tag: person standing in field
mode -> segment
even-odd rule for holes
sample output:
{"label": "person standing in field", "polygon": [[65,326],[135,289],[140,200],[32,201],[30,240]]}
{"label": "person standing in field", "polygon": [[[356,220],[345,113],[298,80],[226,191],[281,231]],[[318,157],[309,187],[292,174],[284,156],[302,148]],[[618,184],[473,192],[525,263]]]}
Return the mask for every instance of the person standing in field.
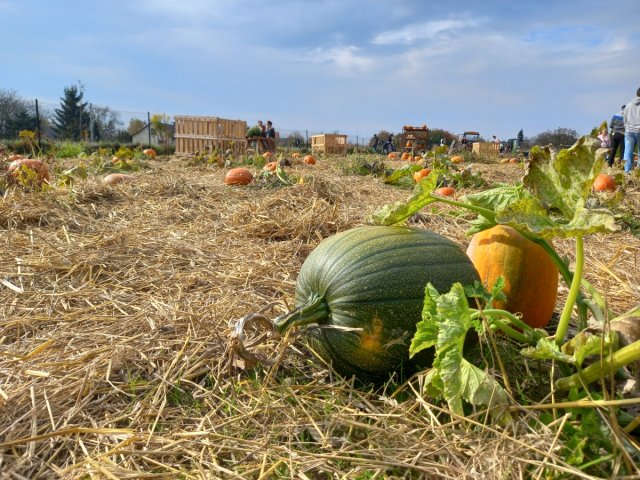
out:
{"label": "person standing in field", "polygon": [[611,140],[608,131],[607,127],[603,127],[600,131],[598,135],[598,139],[599,139],[601,143],[601,147],[609,149],[611,146]]}
{"label": "person standing in field", "polygon": [[625,105],[622,105],[620,113],[612,115],[609,125],[611,132],[610,139],[611,137],[611,150],[607,161],[610,168],[613,167],[616,152],[620,147],[620,159],[624,158],[624,134],[625,130],[624,125],[624,117],[623,119]]}
{"label": "person standing in field", "polygon": [[636,94],[636,98],[630,101],[625,107],[623,116],[624,120],[625,135],[624,156],[624,173],[629,174],[633,168],[634,151],[636,146],[640,145],[640,88],[638,88]]}
{"label": "person standing in field", "polygon": [[275,143],[276,135],[275,128],[274,128],[272,123],[269,119],[266,124],[266,127],[264,135],[268,140],[269,147],[271,150],[275,150],[276,146],[276,141]]}

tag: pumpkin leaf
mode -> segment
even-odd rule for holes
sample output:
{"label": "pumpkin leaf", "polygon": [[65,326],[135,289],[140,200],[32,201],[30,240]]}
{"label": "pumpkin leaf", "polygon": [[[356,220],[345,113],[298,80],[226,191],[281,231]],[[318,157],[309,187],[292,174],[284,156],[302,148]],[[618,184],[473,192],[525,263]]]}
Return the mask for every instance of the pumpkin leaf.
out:
{"label": "pumpkin leaf", "polygon": [[436,344],[438,331],[436,323],[433,320],[437,314],[437,307],[436,300],[439,294],[432,284],[429,282],[425,288],[425,297],[422,315],[422,319],[417,325],[417,330],[412,340],[409,351],[410,358],[420,351],[432,347]]}
{"label": "pumpkin leaf", "polygon": [[430,395],[442,396],[447,402],[452,413],[464,416],[463,400],[475,406],[482,405],[505,405],[509,403],[508,396],[500,384],[486,372],[468,362],[463,356],[464,341],[468,330],[472,328],[482,329],[481,324],[473,321],[471,314],[476,311],[469,308],[464,287],[459,283],[455,283],[447,294],[439,294],[432,285],[428,284],[425,290],[425,301],[422,321],[418,323],[417,330],[410,347],[411,356],[423,349],[435,346],[435,356],[432,369],[426,377],[427,391]]}
{"label": "pumpkin leaf", "polygon": [[[463,359],[461,368],[462,382],[464,389],[462,393],[463,399],[473,405],[492,406],[504,406],[510,404],[509,396],[502,386],[492,375]],[[505,411],[504,413],[499,414],[499,419],[504,420],[508,420],[508,415]]]}
{"label": "pumpkin leaf", "polygon": [[601,171],[604,160],[605,149],[601,149],[599,140],[590,136],[583,136],[571,147],[558,152],[551,146],[542,147],[536,146],[531,149],[522,183],[545,205],[550,209],[558,209],[567,219],[572,218],[576,208],[582,207],[589,196],[596,177]]}
{"label": "pumpkin leaf", "polygon": [[582,204],[577,204],[568,223],[564,218],[552,217],[539,201],[535,198],[527,198],[513,204],[496,215],[496,222],[503,224],[507,224],[519,229],[527,231],[537,236],[545,238],[561,237],[563,238],[581,236],[592,233],[617,231],[620,227],[616,224],[614,215],[610,211],[603,209],[588,209]]}
{"label": "pumpkin leaf", "polygon": [[438,198],[431,196],[437,185],[438,175],[433,172],[416,184],[413,190],[412,196],[405,202],[395,202],[394,204],[386,205],[368,217],[368,223],[376,225],[382,225],[387,226],[403,222],[429,204],[438,201]]}
{"label": "pumpkin leaf", "polygon": [[602,167],[604,160],[604,150],[599,148],[599,141],[593,137],[583,136],[572,147],[557,152],[552,146],[532,148],[525,175],[523,179],[523,184],[533,196],[524,197],[496,211],[496,222],[510,225],[541,237],[575,237],[598,232],[607,232],[620,230],[612,213],[605,209],[587,209],[586,204],[593,184]]}
{"label": "pumpkin leaf", "polygon": [[466,195],[463,199],[469,204],[495,211],[499,211],[520,200],[531,196],[524,188],[522,184],[516,185],[503,185],[495,188]]}
{"label": "pumpkin leaf", "polygon": [[383,178],[383,183],[388,184],[394,184],[404,177],[411,177],[415,172],[420,171],[423,167],[418,164],[409,164],[394,170],[391,174],[388,175]]}
{"label": "pumpkin leaf", "polygon": [[552,339],[545,337],[539,339],[535,347],[529,347],[522,350],[521,354],[529,358],[547,360],[553,360],[571,364],[575,363],[575,358],[561,351],[560,346]]}
{"label": "pumpkin leaf", "polygon": [[583,330],[564,344],[561,348],[562,352],[573,357],[577,366],[581,366],[585,358],[591,355],[599,355],[603,352],[608,353],[615,341],[610,332],[597,334],[588,330]]}

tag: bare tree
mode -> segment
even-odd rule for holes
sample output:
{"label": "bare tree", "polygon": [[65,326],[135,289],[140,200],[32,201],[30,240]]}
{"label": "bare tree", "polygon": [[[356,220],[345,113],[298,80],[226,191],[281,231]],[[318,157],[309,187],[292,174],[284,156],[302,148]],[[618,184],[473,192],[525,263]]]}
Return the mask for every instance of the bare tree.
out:
{"label": "bare tree", "polygon": [[20,130],[35,130],[37,127],[34,109],[34,106],[21,97],[13,90],[0,89],[0,138],[16,138]]}
{"label": "bare tree", "polygon": [[536,144],[542,146],[551,144],[558,148],[571,146],[577,141],[579,136],[577,130],[566,128],[558,128],[555,130],[549,130],[539,134],[531,140],[532,144]]}

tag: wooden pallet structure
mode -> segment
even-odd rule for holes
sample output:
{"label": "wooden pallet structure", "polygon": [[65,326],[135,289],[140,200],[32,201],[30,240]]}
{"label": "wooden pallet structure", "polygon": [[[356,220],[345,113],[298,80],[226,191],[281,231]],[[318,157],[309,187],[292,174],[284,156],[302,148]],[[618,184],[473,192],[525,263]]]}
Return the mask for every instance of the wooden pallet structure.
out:
{"label": "wooden pallet structure", "polygon": [[231,150],[236,157],[244,153],[247,145],[246,137],[247,125],[246,121],[225,119],[217,117],[201,116],[175,116],[175,128],[176,154],[189,154],[210,151],[214,149],[223,152]]}
{"label": "wooden pallet structure", "polygon": [[313,153],[336,154],[342,154],[346,153],[347,145],[347,135],[343,134],[321,134],[311,136],[311,147]]}

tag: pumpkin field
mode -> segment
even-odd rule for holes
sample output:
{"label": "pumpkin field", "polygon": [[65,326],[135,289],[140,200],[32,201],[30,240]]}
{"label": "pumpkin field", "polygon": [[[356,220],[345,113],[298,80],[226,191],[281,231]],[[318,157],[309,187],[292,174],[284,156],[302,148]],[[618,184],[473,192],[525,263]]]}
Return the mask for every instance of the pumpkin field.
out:
{"label": "pumpkin field", "polygon": [[[271,158],[212,153],[180,157],[137,151],[116,157],[111,152],[18,165],[8,151],[1,154],[0,192],[0,479],[16,479],[460,479],[640,478],[640,227],[640,176],[607,169],[589,136],[567,150],[535,147],[528,158],[477,157],[468,152],[454,162],[443,152],[407,160],[369,153],[326,156],[279,151]],[[541,253],[525,252],[534,270],[510,285],[498,274],[488,287],[466,254],[472,235],[498,224],[515,226]],[[501,253],[475,249],[480,262],[495,268]],[[523,288],[515,312],[508,312],[516,288]],[[511,256],[499,274],[516,269]],[[525,290],[537,282],[543,290]]]}

